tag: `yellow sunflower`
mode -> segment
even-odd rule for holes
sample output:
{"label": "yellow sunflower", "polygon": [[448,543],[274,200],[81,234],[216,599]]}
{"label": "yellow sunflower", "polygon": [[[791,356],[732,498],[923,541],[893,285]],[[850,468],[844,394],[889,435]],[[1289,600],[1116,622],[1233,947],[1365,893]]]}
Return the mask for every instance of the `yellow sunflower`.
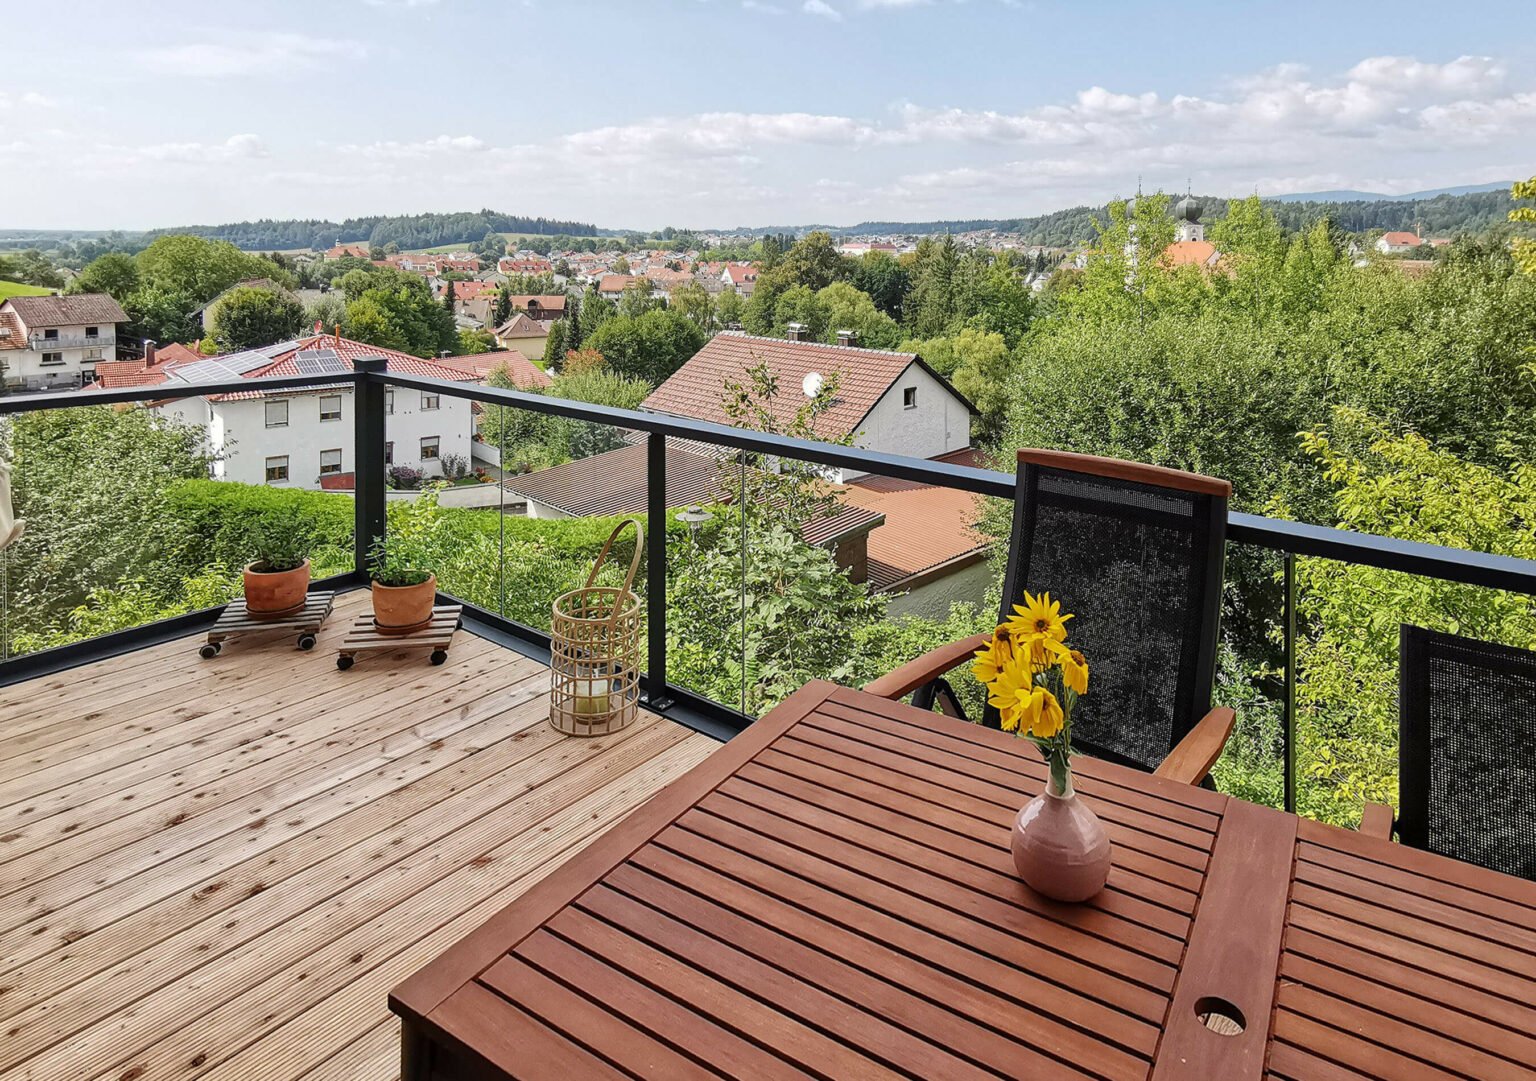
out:
{"label": "yellow sunflower", "polygon": [[1064,685],[1079,695],[1087,694],[1089,672],[1088,665],[1083,654],[1077,650],[1068,650],[1066,656],[1060,658],[1060,663]]}
{"label": "yellow sunflower", "polygon": [[1066,636],[1065,622],[1075,617],[1071,614],[1061,615],[1060,602],[1051,600],[1049,592],[1036,596],[1025,591],[1025,605],[1014,605],[1014,616],[1009,619],[1007,625],[1010,631],[1018,638],[1045,636],[1057,642],[1065,641]]}
{"label": "yellow sunflower", "polygon": [[978,681],[984,684],[989,684],[997,678],[1002,669],[1012,662],[1013,656],[1006,628],[999,626],[988,644],[973,654],[973,673]]}
{"label": "yellow sunflower", "polygon": [[1027,734],[1040,739],[1047,739],[1059,734],[1064,724],[1064,714],[1060,703],[1048,689],[1033,686],[1026,692],[1019,692],[1019,717],[1017,723]]}
{"label": "yellow sunflower", "polygon": [[996,678],[988,683],[988,703],[998,710],[1002,729],[1009,732],[1015,732],[1019,729],[1021,710],[1030,693],[1032,676],[1018,665],[1004,665],[997,673]]}

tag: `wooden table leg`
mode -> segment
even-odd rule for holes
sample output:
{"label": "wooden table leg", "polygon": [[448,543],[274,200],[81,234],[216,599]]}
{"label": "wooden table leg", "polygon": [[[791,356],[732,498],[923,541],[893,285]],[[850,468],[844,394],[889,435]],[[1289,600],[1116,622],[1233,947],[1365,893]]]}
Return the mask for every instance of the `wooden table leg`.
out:
{"label": "wooden table leg", "polygon": [[430,1039],[408,1022],[404,1022],[402,1026],[401,1067],[401,1081],[430,1081],[433,1070],[433,1053],[434,1047]]}

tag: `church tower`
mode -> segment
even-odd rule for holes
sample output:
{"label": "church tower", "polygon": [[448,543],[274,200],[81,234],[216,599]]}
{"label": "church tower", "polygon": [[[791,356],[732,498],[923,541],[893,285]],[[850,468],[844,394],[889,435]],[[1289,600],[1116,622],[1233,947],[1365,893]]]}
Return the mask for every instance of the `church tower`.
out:
{"label": "church tower", "polygon": [[1204,228],[1200,220],[1203,207],[1188,194],[1175,205],[1174,214],[1176,225],[1175,241],[1204,241]]}

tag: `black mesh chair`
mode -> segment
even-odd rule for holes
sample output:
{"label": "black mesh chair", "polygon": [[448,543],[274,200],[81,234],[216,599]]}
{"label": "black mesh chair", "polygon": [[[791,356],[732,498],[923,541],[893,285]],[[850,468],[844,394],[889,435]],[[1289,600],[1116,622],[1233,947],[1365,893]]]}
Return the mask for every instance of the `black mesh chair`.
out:
{"label": "black mesh chair", "polygon": [[[1211,708],[1224,562],[1228,482],[1182,471],[1065,452],[1020,450],[1012,537],[1003,592],[1002,618],[1029,592],[1048,591],[1077,617],[1070,626],[1071,640],[1088,656],[1093,675],[1090,694],[1079,702],[1073,724],[1074,744],[1089,753],[1193,783],[1203,780],[1231,734],[1232,710]],[[990,636],[981,635],[937,649],[868,685],[865,690],[891,699],[913,694],[915,703],[959,715],[959,706],[942,675],[966,661]],[[982,723],[997,724],[990,706]]]}
{"label": "black mesh chair", "polygon": [[[1536,653],[1402,624],[1400,632],[1400,804],[1395,826],[1400,840],[1406,844],[1516,876],[1536,881]],[[1363,819],[1361,831],[1390,837],[1391,809],[1374,804]]]}

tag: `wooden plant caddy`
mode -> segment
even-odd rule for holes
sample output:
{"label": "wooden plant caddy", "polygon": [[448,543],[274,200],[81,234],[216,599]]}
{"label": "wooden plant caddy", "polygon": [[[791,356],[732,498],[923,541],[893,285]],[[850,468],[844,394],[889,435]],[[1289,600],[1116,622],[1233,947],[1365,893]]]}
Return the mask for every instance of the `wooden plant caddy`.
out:
{"label": "wooden plant caddy", "polygon": [[229,603],[207,635],[206,643],[199,647],[199,656],[209,660],[221,653],[224,641],[242,635],[281,631],[297,632],[296,647],[308,651],[314,647],[319,629],[331,614],[335,595],[333,591],[308,593],[303,607],[286,615],[264,618],[252,616],[247,610],[244,598],[236,598]]}
{"label": "wooden plant caddy", "polygon": [[373,651],[385,651],[401,648],[431,648],[430,663],[439,666],[446,661],[453,634],[461,625],[462,605],[434,606],[431,618],[425,626],[405,634],[382,634],[375,625],[373,611],[368,611],[357,617],[338,649],[337,668],[344,671],[353,666],[356,654]]}

